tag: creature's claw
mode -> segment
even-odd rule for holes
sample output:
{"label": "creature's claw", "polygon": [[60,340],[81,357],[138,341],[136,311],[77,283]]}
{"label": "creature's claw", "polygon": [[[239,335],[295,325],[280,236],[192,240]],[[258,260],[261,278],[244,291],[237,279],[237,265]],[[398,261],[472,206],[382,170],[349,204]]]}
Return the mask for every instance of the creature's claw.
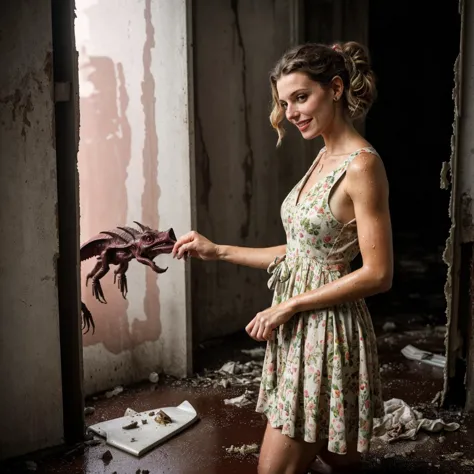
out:
{"label": "creature's claw", "polygon": [[114,284],[116,284],[120,291],[124,299],[126,299],[126,296],[128,292],[128,288],[127,279],[125,273],[121,273],[120,271],[115,271],[114,274]]}
{"label": "creature's claw", "polygon": [[106,304],[107,304],[101,285],[99,280],[93,280],[92,291],[93,296],[100,302]]}
{"label": "creature's claw", "polygon": [[161,268],[156,265],[155,264],[155,269],[154,267],[155,272],[159,274],[164,273],[168,270],[168,267],[164,268]]}
{"label": "creature's claw", "polygon": [[81,304],[81,309],[83,320],[82,329],[88,328],[87,329],[83,334],[87,334],[89,331],[91,326],[93,330],[92,334],[96,333],[95,332],[95,324],[92,315],[86,306],[82,301]]}
{"label": "creature's claw", "polygon": [[120,290],[124,299],[126,299],[126,296],[128,292],[128,288],[127,279],[125,274],[119,274],[118,277],[118,287]]}

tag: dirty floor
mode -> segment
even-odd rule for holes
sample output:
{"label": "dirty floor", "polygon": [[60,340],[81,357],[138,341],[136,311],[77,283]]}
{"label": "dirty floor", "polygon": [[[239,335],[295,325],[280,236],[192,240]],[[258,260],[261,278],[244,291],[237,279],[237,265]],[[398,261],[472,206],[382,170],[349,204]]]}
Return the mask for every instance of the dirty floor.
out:
{"label": "dirty floor", "polygon": [[[148,382],[124,389],[120,394],[108,399],[102,394],[87,400],[85,405],[94,407],[94,413],[85,417],[87,424],[122,416],[127,408],[143,411],[164,406],[178,405],[186,399],[196,408],[200,421],[139,459],[103,444],[79,446],[62,455],[34,457],[0,469],[2,473],[19,473],[35,471],[39,474],[147,474],[256,474],[257,457],[254,453],[245,455],[227,452],[226,448],[247,444],[260,443],[265,425],[263,418],[254,411],[251,393],[249,405],[243,406],[226,405],[223,400],[241,396],[247,390],[256,392],[261,362],[241,350],[260,347],[244,333],[220,340],[212,341],[200,347],[196,354],[196,366],[199,376],[184,381],[162,376],[157,384]],[[442,369],[406,359],[399,351],[408,344],[439,354],[444,354],[444,303],[441,288],[444,281],[439,261],[431,259],[428,254],[426,261],[414,260],[399,261],[398,275],[403,275],[389,297],[371,299],[370,304],[377,335],[385,400],[400,398],[430,419],[440,418],[447,422],[456,421],[461,425],[457,432],[434,434],[420,433],[415,441],[400,441],[390,445],[375,439],[370,455],[365,458],[362,473],[463,473],[474,472],[474,417],[463,415],[458,408],[438,409],[433,401],[443,385]],[[228,361],[240,361],[238,374],[225,376],[215,371]],[[108,461],[101,458],[108,449],[112,457]],[[410,288],[403,287],[410,280]]]}

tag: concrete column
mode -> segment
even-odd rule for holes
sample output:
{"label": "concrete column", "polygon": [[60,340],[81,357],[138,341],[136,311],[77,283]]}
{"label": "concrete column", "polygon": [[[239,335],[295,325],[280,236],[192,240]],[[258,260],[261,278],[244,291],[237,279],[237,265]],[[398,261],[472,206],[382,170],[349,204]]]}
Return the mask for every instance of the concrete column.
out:
{"label": "concrete column", "polygon": [[63,414],[57,280],[56,265],[58,253],[56,155],[55,151],[54,112],[53,57],[51,16],[51,2],[47,0],[30,1],[21,0],[3,4],[0,19],[0,55],[3,65],[0,69],[0,216],[1,241],[0,256],[0,460],[44,448],[60,444],[63,436]]}
{"label": "concrete column", "polygon": [[[192,205],[191,198],[192,174],[192,106],[189,86],[191,71],[189,6],[187,0],[140,0],[133,2],[122,0],[77,0],[76,40],[79,57],[81,127],[80,129],[79,164],[81,215],[81,242],[85,241],[98,232],[137,221],[156,229],[165,230],[172,227],[178,235],[191,228]],[[150,269],[133,260],[127,273],[129,290],[125,301],[113,283],[112,271],[102,281],[108,304],[102,305],[92,298],[90,288],[85,287],[85,276],[93,264],[93,260],[82,264],[83,297],[96,320],[96,334],[84,336],[85,392],[89,393],[146,378],[152,370],[183,376],[190,368],[187,279],[186,266],[165,254],[156,258],[157,265],[169,268],[167,272],[158,276]]]}

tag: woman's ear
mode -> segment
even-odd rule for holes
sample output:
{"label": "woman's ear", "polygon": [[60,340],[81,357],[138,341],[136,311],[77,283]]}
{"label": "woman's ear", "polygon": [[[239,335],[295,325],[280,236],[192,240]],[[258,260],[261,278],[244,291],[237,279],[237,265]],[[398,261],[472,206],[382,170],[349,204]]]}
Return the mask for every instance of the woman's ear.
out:
{"label": "woman's ear", "polygon": [[344,85],[342,80],[340,76],[336,76],[332,79],[331,84],[331,88],[333,92],[333,97],[334,101],[338,101],[341,97],[344,91]]}

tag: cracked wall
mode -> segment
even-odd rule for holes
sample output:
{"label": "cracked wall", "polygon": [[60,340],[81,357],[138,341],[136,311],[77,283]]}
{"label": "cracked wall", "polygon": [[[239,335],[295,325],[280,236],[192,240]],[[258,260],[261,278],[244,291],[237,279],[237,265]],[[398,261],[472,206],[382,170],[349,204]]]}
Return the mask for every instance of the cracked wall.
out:
{"label": "cracked wall", "polygon": [[[188,81],[188,42],[187,1],[143,0],[131,3],[124,0],[77,0],[76,41],[79,57],[79,83],[81,124],[78,160],[80,188],[81,226],[81,243],[98,232],[138,221],[156,229],[165,230],[172,227],[178,235],[187,231],[191,226],[190,128]],[[113,267],[101,282],[108,304],[100,304],[92,297],[90,285],[85,287],[86,275],[94,265],[94,259],[81,264],[82,297],[94,316],[97,332],[84,335],[84,386],[86,394],[147,378],[150,372],[163,370],[174,375],[184,375],[189,368],[187,317],[186,268],[181,261],[173,261],[168,254],[156,257],[156,264],[169,270],[159,276],[149,268],[132,260],[127,274],[129,291],[125,301],[113,281]],[[109,21],[112,8],[114,19]]]}
{"label": "cracked wall", "polygon": [[63,437],[63,414],[56,263],[58,252],[56,159],[54,135],[54,117],[52,55],[51,2],[44,0],[33,2],[21,0],[3,4],[0,19],[0,55],[3,66],[0,70],[0,225],[2,231],[2,245],[0,249],[0,370],[1,389],[0,418],[0,459],[11,457],[60,444]]}
{"label": "cracked wall", "polygon": [[[297,0],[210,0],[206,2],[194,1],[196,159],[197,230],[217,243],[255,247],[266,247],[286,243],[280,217],[280,206],[286,195],[307,170],[322,145],[322,140],[305,141],[289,126],[281,149],[276,149],[276,135],[268,121],[271,99],[268,75],[275,62],[290,45],[304,40],[330,42],[336,39],[350,38],[365,41],[367,29],[367,2],[305,2]],[[266,286],[268,274],[264,271],[217,262],[193,262],[192,271],[193,336],[196,342],[242,330],[255,314],[269,306],[272,297]]]}
{"label": "cracked wall", "polygon": [[[305,155],[303,141],[295,134],[289,131],[280,150],[276,149],[277,136],[270,126],[269,118],[271,97],[268,76],[273,64],[290,45],[295,27],[293,14],[294,2],[281,0],[212,0],[205,2],[194,2],[194,63],[196,142],[196,170],[197,230],[217,243],[257,247],[264,247],[282,244],[285,240],[279,213],[282,200],[307,169],[312,159]],[[257,312],[266,308],[271,303],[271,295],[266,285],[268,274],[264,271],[216,262],[204,262],[192,261],[193,338],[196,342],[241,330]]]}

